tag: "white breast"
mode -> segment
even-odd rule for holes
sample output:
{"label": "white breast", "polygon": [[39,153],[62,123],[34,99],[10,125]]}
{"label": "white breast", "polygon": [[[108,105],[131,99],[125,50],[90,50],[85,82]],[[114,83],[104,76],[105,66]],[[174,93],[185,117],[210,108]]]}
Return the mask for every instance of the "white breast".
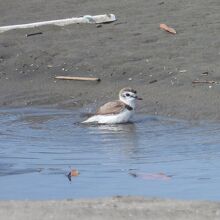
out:
{"label": "white breast", "polygon": [[82,122],[83,123],[92,123],[94,122],[100,124],[109,124],[124,123],[128,122],[130,120],[134,113],[134,110],[130,111],[126,109],[125,110],[118,114],[110,115],[97,115],[93,116]]}

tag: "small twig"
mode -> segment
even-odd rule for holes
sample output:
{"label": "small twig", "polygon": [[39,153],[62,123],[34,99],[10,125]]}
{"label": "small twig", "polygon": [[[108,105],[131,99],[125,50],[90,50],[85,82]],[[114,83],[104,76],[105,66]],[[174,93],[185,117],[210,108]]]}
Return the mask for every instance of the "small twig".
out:
{"label": "small twig", "polygon": [[72,80],[87,81],[95,81],[99,82],[102,80],[99,78],[85,77],[80,77],[66,76],[56,76],[55,79],[68,80]]}
{"label": "small twig", "polygon": [[195,80],[191,82],[194,84],[200,84],[198,83],[205,84],[210,84],[219,83],[217,81],[209,80],[200,80],[202,81],[199,80]]}
{"label": "small twig", "polygon": [[151,84],[156,83],[157,82],[156,78],[155,80],[152,80],[148,83]]}
{"label": "small twig", "polygon": [[44,34],[41,32],[38,32],[34,33],[26,34],[26,37],[37,35]]}

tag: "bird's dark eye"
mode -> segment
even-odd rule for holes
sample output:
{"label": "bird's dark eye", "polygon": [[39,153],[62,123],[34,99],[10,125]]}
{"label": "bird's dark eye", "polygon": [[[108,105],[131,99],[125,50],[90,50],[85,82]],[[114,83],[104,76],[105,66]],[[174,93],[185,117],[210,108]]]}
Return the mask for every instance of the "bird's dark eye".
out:
{"label": "bird's dark eye", "polygon": [[128,93],[126,93],[126,96],[130,96],[130,94]]}

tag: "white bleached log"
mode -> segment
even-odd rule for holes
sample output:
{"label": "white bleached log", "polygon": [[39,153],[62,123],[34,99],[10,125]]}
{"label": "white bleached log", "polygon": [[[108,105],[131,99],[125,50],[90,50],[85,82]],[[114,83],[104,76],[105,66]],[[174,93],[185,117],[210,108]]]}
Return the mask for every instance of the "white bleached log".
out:
{"label": "white bleached log", "polygon": [[93,16],[89,15],[86,15],[82,17],[76,17],[63,19],[57,20],[46,21],[31,23],[14,25],[6,26],[1,26],[0,29],[0,33],[11,30],[17,29],[32,28],[48,25],[52,25],[63,26],[71,24],[91,23],[95,23],[96,24],[112,22],[116,20],[116,16],[113,14],[105,14],[101,15],[97,15]]}

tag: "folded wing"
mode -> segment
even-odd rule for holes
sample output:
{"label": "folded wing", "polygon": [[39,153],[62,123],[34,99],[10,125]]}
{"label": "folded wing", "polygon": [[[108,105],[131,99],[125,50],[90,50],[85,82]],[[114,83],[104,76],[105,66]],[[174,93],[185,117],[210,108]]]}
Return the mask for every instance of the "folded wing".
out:
{"label": "folded wing", "polygon": [[123,111],[126,107],[126,106],[123,102],[119,101],[112,101],[107,103],[102,106],[97,110],[96,115],[104,115],[117,114]]}

